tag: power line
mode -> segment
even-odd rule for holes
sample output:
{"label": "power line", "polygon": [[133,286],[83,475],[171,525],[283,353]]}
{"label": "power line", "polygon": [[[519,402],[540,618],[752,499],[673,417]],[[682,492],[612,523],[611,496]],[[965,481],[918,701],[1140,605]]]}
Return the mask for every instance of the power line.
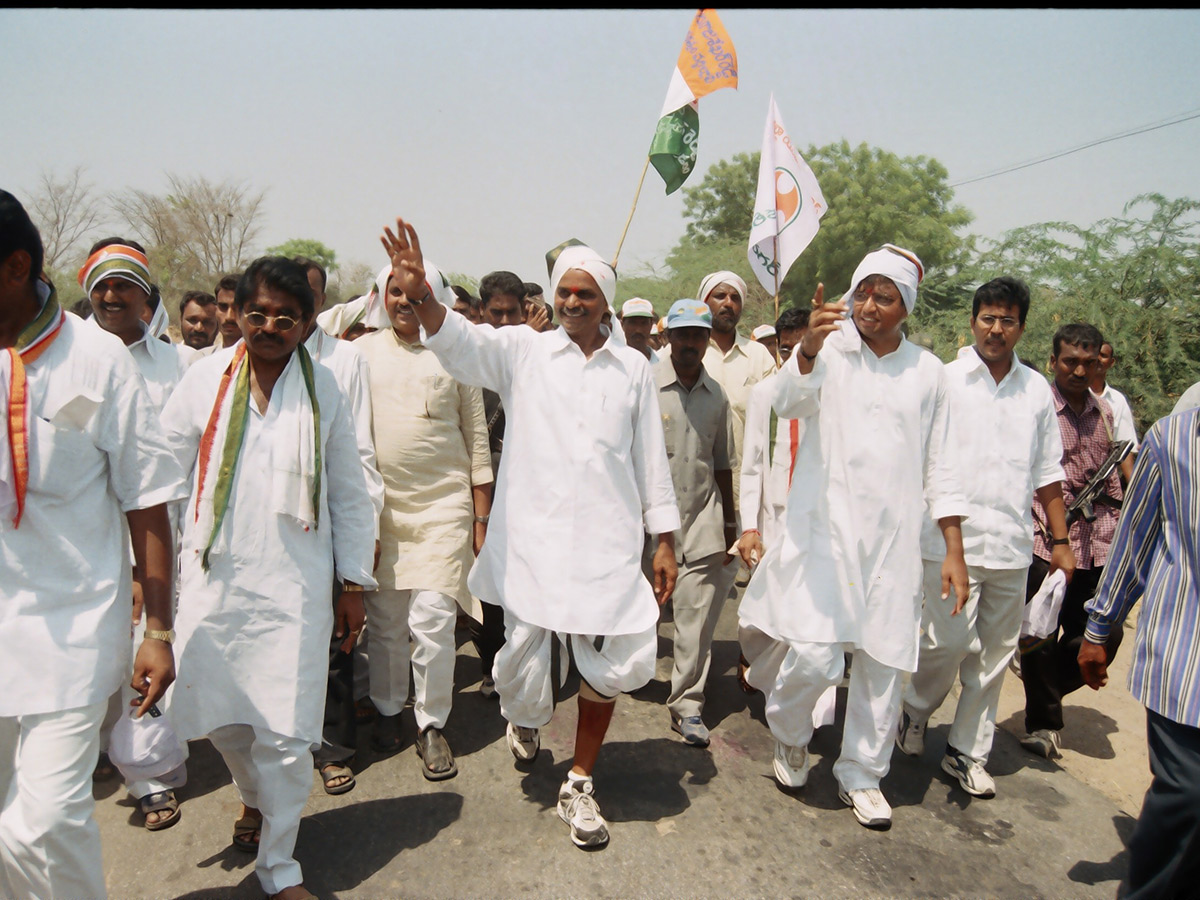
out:
{"label": "power line", "polygon": [[1179,124],[1195,119],[1200,118],[1200,108],[1173,116],[1166,120],[1135,128],[1113,135],[1088,142],[1073,148],[1039,157],[985,174],[954,183],[949,186],[953,188],[978,182],[1067,156],[1095,146]]}

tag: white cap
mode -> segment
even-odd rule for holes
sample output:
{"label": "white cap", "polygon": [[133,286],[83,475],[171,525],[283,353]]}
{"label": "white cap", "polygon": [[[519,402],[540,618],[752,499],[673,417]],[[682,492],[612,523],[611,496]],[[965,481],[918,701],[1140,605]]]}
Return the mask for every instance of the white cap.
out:
{"label": "white cap", "polygon": [[776,335],[776,330],[771,324],[762,324],[753,329],[751,336],[754,341],[759,341]]}

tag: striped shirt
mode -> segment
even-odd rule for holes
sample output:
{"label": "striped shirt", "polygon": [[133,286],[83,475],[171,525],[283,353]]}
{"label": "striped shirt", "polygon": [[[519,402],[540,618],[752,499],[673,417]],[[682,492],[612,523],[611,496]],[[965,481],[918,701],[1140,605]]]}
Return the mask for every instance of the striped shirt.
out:
{"label": "striped shirt", "polygon": [[1111,629],[1120,625],[1136,601],[1145,598],[1138,624],[1129,679],[1130,692],[1149,709],[1180,724],[1200,728],[1200,408],[1160,419],[1146,434],[1127,493],[1112,546],[1112,553],[1095,596],[1085,605],[1089,615],[1085,636],[1089,642],[1104,644]]}

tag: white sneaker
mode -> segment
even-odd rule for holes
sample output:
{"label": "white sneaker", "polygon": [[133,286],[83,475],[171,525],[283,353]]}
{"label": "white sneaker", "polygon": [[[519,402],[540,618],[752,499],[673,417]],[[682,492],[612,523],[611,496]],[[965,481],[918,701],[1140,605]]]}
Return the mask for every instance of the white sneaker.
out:
{"label": "white sneaker", "polygon": [[1020,745],[1031,752],[1048,759],[1061,757],[1060,746],[1060,736],[1058,731],[1047,729],[1038,729],[1021,739]]}
{"label": "white sneaker", "polygon": [[921,756],[924,750],[924,735],[927,723],[913,720],[906,711],[902,711],[896,737],[896,746],[905,754],[911,756]]}
{"label": "white sneaker", "polygon": [[806,783],[810,766],[810,760],[806,747],[792,747],[776,739],[773,763],[774,776],[779,784],[785,788],[796,789],[803,787]]}
{"label": "white sneaker", "polygon": [[852,790],[847,792],[839,788],[839,799],[851,806],[856,817],[860,823],[866,827],[883,830],[890,827],[892,811],[890,806],[878,788]]}
{"label": "white sneaker", "polygon": [[540,736],[539,729],[518,726],[508,723],[506,730],[507,744],[515,759],[520,762],[531,762],[536,758],[540,749]]}
{"label": "white sneaker", "polygon": [[557,810],[559,817],[569,825],[573,843],[579,847],[593,847],[605,845],[609,839],[607,825],[600,813],[597,802],[594,798],[594,784],[590,777],[585,780],[573,781],[569,776],[559,790]]}
{"label": "white sneaker", "polygon": [[964,791],[973,796],[985,799],[995,797],[995,782],[981,763],[949,747],[942,761],[942,769],[957,779]]}

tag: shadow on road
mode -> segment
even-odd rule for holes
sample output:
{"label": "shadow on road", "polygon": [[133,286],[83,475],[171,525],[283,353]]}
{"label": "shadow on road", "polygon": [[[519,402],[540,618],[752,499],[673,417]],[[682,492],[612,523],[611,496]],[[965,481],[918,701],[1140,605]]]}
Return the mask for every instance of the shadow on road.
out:
{"label": "shadow on road", "polygon": [[[366,801],[321,812],[302,819],[295,855],[304,869],[304,883],[316,896],[328,896],[340,891],[352,891],[394,861],[403,851],[417,848],[431,841],[461,816],[463,798],[458,794],[438,793]],[[181,895],[179,900],[236,900],[262,897],[262,891],[249,856],[227,845],[221,852],[198,863],[199,869],[219,865],[226,871],[246,867],[251,870],[235,888],[224,887],[200,890]],[[355,835],[354,841],[346,841],[345,835]]]}

